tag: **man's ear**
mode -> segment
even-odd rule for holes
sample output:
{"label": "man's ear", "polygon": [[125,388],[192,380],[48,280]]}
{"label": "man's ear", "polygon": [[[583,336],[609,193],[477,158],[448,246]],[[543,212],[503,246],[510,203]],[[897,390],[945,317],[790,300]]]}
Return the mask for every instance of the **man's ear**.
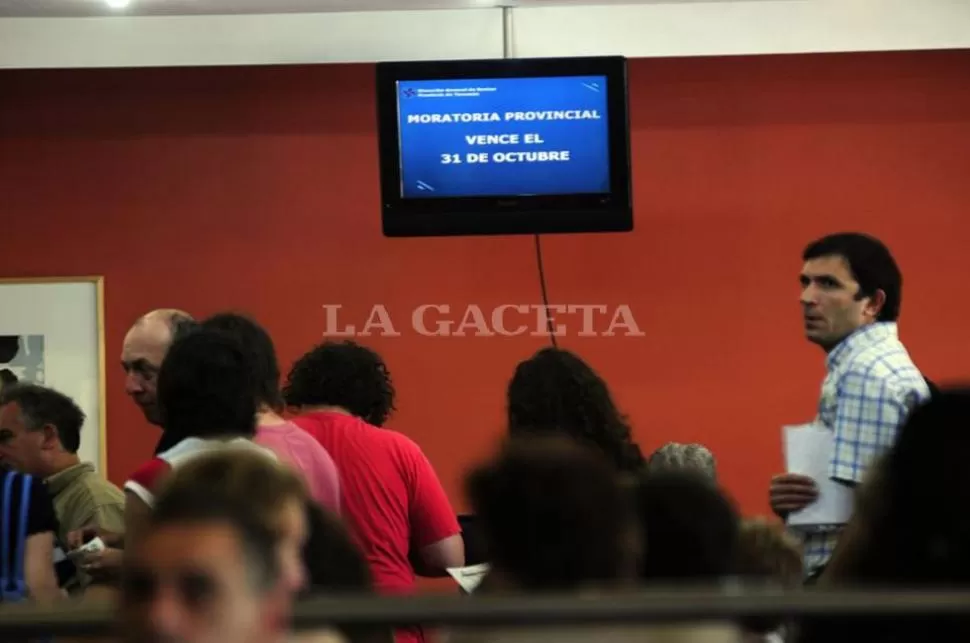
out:
{"label": "man's ear", "polygon": [[56,448],[59,444],[59,435],[55,426],[51,424],[45,424],[41,430],[43,436],[42,441],[42,447],[46,449],[51,449]]}
{"label": "man's ear", "polygon": [[867,300],[865,307],[866,314],[871,317],[873,321],[877,320],[886,302],[886,295],[885,291],[881,289],[877,289]]}

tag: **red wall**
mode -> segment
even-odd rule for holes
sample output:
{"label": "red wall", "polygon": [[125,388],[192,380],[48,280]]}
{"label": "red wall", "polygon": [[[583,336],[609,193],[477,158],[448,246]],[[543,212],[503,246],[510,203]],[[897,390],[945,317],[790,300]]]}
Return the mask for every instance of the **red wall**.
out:
{"label": "red wall", "polygon": [[[422,337],[410,329],[410,310],[423,303],[448,303],[458,312],[473,303],[488,311],[503,303],[540,303],[532,237],[386,240],[380,234],[372,71],[370,66],[205,69],[0,71],[0,276],[104,274],[106,281],[108,364],[108,450],[111,479],[119,481],[149,453],[156,436],[125,395],[116,356],[129,323],[148,308],[177,305],[201,316],[222,308],[242,308],[256,314],[273,332],[285,364],[320,339],[325,325],[324,304],[342,304],[348,320],[362,324],[373,304],[384,304],[402,336],[368,339],[387,359],[398,384],[401,406],[392,426],[414,437],[426,449],[458,506],[464,469],[487,454],[502,429],[504,388],[515,364],[543,344],[543,338]],[[626,235],[545,237],[544,253],[550,300],[555,303],[629,305],[645,337],[579,338],[573,325],[560,343],[583,354],[610,382],[646,451],[667,440],[703,440],[719,455],[724,481],[748,512],[765,511],[767,478],[780,466],[779,425],[811,418],[822,371],[822,354],[801,339],[797,278],[802,244],[816,235],[852,227],[880,235],[893,247],[907,276],[901,331],[914,356],[931,376],[943,380],[970,372],[970,344],[963,333],[970,306],[964,299],[970,232],[970,52],[635,60],[630,66],[637,231]]]}

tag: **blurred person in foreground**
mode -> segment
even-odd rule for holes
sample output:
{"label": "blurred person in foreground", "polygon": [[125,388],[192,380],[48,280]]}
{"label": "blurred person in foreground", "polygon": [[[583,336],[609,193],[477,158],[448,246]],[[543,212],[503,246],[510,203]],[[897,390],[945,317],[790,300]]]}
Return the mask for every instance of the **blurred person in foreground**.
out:
{"label": "blurred person in foreground", "polygon": [[[914,411],[902,428],[896,444],[878,463],[861,488],[856,511],[818,584],[825,588],[966,591],[970,586],[970,519],[966,516],[970,500],[970,479],[966,475],[965,455],[970,448],[970,387],[941,387],[938,395]],[[868,640],[914,643],[925,641],[960,641],[970,639],[970,617],[925,616],[921,617],[831,618],[810,619],[802,624],[799,641],[806,643]]]}
{"label": "blurred person in foreground", "polygon": [[490,565],[488,574],[476,593],[606,590],[634,584],[637,555],[637,540],[627,495],[609,461],[598,452],[565,436],[548,435],[520,437],[509,440],[495,458],[470,473],[466,481],[467,495],[480,524]]}
{"label": "blurred person in foreground", "polygon": [[648,584],[716,587],[735,573],[740,521],[740,515],[734,503],[710,480],[689,470],[643,472],[636,482],[635,501],[641,532],[643,554],[639,569],[640,582]]}
{"label": "blurred person in foreground", "polygon": [[543,348],[530,358],[518,364],[507,388],[507,414],[509,435],[513,438],[526,435],[560,434],[568,436],[601,452],[619,472],[636,473],[644,466],[644,458],[639,447],[633,439],[628,421],[618,410],[605,380],[577,355],[567,350],[555,348]]}
{"label": "blurred person in foreground", "polygon": [[[784,529],[783,525],[759,518],[742,520],[738,539],[737,556],[738,575],[746,584],[767,586],[790,591],[799,589],[803,582],[802,544]],[[792,627],[785,619],[753,618],[743,620],[746,643],[781,643],[789,639]]]}
{"label": "blurred person in foreground", "polygon": [[[508,594],[573,594],[589,599],[609,600],[611,595],[633,591],[637,584],[637,559],[643,554],[638,524],[628,489],[610,461],[599,452],[568,437],[552,435],[513,438],[494,459],[473,471],[467,478],[467,495],[481,523],[491,568],[473,596]],[[567,626],[553,624],[538,627],[488,626],[453,628],[448,637],[452,643],[530,643],[534,641],[597,641],[604,643],[679,641],[736,643],[740,632],[730,624],[662,626],[630,623],[611,625],[571,623]]]}
{"label": "blurred person in foreground", "polygon": [[[310,551],[324,559],[329,554],[318,546],[310,550],[311,540],[328,539],[328,543],[334,542],[311,511],[310,505],[318,509],[297,473],[283,463],[248,449],[229,447],[197,456],[175,469],[161,485],[156,504],[175,503],[201,492],[227,505],[235,505],[246,511],[254,522],[267,529],[275,538],[280,587],[293,598],[310,590],[312,581],[324,582],[328,579],[311,579],[308,569],[318,570],[322,561],[307,560],[306,553]],[[335,632],[331,630],[311,630],[298,632],[291,639],[307,643],[321,639],[330,640]],[[332,563],[325,572],[330,575],[340,569]],[[338,552],[344,557],[353,554],[345,548]],[[327,549],[334,550],[340,549],[334,544]]]}
{"label": "blurred person in foreground", "polygon": [[[286,379],[284,401],[298,414],[292,421],[316,438],[333,458],[341,474],[341,513],[369,564],[377,592],[385,594],[412,594],[415,590],[415,576],[446,577],[448,568],[464,566],[464,548],[457,517],[430,462],[416,443],[401,433],[382,428],[394,407],[394,388],[387,366],[377,353],[352,341],[323,343],[297,360]],[[397,631],[397,642],[424,641],[423,628],[403,628]]]}
{"label": "blurred person in foreground", "polygon": [[161,496],[145,522],[143,535],[126,547],[119,614],[123,639],[132,643],[282,643],[286,640],[293,595],[281,580],[278,538],[271,528],[255,519],[249,509],[221,496],[194,491]]}

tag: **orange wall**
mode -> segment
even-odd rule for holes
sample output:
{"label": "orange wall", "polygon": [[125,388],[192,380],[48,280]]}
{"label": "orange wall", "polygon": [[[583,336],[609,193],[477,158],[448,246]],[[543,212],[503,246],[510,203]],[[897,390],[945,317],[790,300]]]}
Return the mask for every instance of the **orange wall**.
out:
{"label": "orange wall", "polygon": [[[149,453],[156,436],[125,397],[117,353],[129,322],[151,307],[179,306],[201,315],[226,307],[249,309],[270,328],[286,364],[322,337],[325,304],[343,304],[348,321],[363,322],[372,305],[384,303],[403,336],[369,340],[387,359],[398,384],[401,405],[393,425],[423,445],[459,507],[462,471],[487,453],[502,430],[504,388],[514,366],[544,343],[542,338],[421,337],[409,329],[410,310],[423,303],[448,303],[454,308],[540,302],[532,237],[387,240],[380,235],[371,66],[0,72],[0,276],[103,274],[106,278],[108,365],[108,450],[111,479],[119,481]],[[902,330],[918,362],[935,378],[946,379],[970,372],[970,344],[962,334],[970,309],[964,298],[970,240],[970,51],[707,59],[650,59],[631,62],[632,138],[637,230],[628,235],[546,237],[544,251],[550,299],[555,303],[629,305],[645,337],[579,338],[571,325],[562,345],[577,350],[607,377],[646,451],[667,440],[703,440],[719,455],[725,483],[748,512],[764,511],[767,479],[780,466],[779,425],[811,418],[822,371],[822,355],[801,339],[796,276],[800,249],[810,237],[850,227],[880,234],[895,250],[906,274]]]}

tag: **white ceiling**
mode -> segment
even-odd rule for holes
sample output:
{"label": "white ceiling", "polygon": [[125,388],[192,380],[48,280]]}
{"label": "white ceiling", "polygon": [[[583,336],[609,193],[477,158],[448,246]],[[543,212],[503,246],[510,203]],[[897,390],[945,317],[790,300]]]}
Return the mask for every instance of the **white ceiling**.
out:
{"label": "white ceiling", "polygon": [[[647,4],[647,2],[632,0],[131,0],[128,8],[116,9],[109,7],[106,0],[0,0],[0,17],[73,17],[127,15],[183,15],[228,14],[309,13],[360,11],[493,8],[504,6],[532,7],[536,6],[569,5]],[[653,0],[649,3],[666,2],[689,2],[698,0]]]}

